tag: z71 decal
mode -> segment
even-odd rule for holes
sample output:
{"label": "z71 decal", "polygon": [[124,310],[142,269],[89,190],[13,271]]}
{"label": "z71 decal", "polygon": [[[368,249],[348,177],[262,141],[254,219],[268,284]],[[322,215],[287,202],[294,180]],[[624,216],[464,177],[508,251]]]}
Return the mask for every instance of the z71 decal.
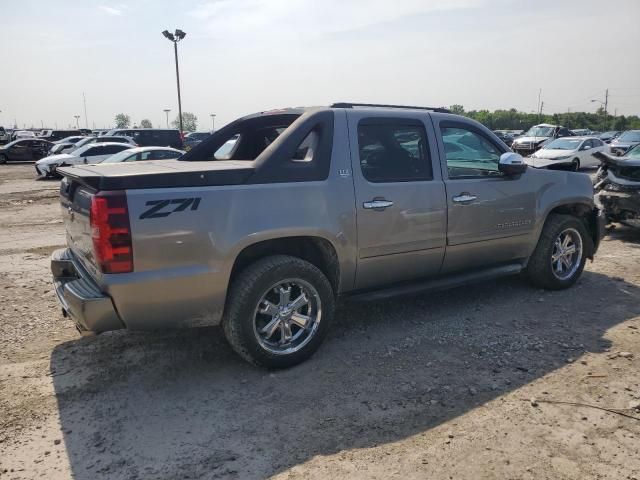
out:
{"label": "z71 decal", "polygon": [[147,201],[145,205],[151,207],[143,212],[138,219],[159,218],[166,217],[174,213],[185,211],[189,206],[191,211],[197,211],[201,198],[197,197],[195,198],[187,198],[168,200],[155,200]]}

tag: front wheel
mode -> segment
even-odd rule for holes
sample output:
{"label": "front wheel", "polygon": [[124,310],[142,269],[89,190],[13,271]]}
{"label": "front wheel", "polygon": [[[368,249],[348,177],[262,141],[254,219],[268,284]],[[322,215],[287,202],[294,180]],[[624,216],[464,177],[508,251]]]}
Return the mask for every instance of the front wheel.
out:
{"label": "front wheel", "polygon": [[571,170],[575,172],[578,172],[580,168],[580,162],[578,158],[575,158],[572,162],[571,166]]}
{"label": "front wheel", "polygon": [[7,163],[8,159],[6,155],[2,154],[0,154],[0,164],[4,164]]}
{"label": "front wheel", "polygon": [[537,245],[528,263],[526,275],[534,285],[542,288],[555,290],[566,289],[575,283],[583,271],[588,252],[591,251],[591,240],[583,222],[579,218],[569,215],[551,214],[546,221]]}
{"label": "front wheel", "polygon": [[262,259],[243,270],[233,282],[229,292],[228,303],[222,322],[224,333],[229,343],[236,352],[251,363],[269,368],[285,368],[293,366],[309,358],[320,346],[328,330],[335,307],[334,294],[331,285],[323,273],[316,266],[296,257],[278,255]]}

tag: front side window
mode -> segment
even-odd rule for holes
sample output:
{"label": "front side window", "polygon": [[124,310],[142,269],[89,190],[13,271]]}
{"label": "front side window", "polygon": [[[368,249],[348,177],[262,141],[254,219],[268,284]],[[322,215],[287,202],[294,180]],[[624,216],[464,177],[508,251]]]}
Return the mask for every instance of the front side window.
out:
{"label": "front side window", "polygon": [[453,128],[443,127],[441,130],[444,146],[448,172],[451,179],[484,176],[497,176],[501,175],[498,168],[501,151],[483,135],[465,128]]}
{"label": "front side window", "polygon": [[419,125],[388,122],[369,121],[364,120],[358,126],[358,141],[361,170],[366,180],[375,183],[432,180],[431,162],[428,151],[426,133],[423,127]]}

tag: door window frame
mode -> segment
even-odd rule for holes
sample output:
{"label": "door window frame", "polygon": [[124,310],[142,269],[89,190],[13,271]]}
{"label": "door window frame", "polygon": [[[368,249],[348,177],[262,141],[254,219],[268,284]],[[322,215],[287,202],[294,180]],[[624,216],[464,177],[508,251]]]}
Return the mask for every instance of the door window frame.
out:
{"label": "door window frame", "polygon": [[[383,117],[373,116],[371,117],[363,117],[358,120],[356,124],[356,149],[358,159],[359,173],[363,180],[372,185],[378,185],[402,183],[429,182],[433,182],[435,178],[434,166],[428,132],[424,122],[416,118],[400,116],[396,117]],[[378,126],[411,127],[420,129],[425,141],[424,149],[426,168],[429,175],[425,176],[417,176],[414,178],[398,179],[394,179],[383,181],[373,181],[367,178],[363,170],[360,155],[359,130],[362,125],[367,126],[373,125]]]}
{"label": "door window frame", "polygon": [[452,181],[473,179],[492,180],[506,178],[505,174],[498,171],[498,175],[472,175],[456,177],[450,177],[447,161],[442,128],[456,128],[468,130],[482,137],[489,143],[499,152],[499,156],[511,150],[505,149],[488,134],[476,125],[457,120],[439,120],[434,128],[438,143],[438,147],[440,155],[443,179]]}

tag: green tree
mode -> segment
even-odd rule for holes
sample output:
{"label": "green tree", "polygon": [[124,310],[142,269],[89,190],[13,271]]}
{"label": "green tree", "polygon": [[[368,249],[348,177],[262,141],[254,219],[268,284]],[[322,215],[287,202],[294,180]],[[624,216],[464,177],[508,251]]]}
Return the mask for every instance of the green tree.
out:
{"label": "green tree", "polygon": [[115,116],[115,120],[116,128],[127,128],[130,126],[131,122],[130,116],[127,115],[123,113],[120,113]]}
{"label": "green tree", "polygon": [[465,113],[464,107],[463,106],[458,104],[454,104],[449,107],[449,109],[453,114],[464,115]]}
{"label": "green tree", "polygon": [[152,122],[148,119],[143,119],[142,121],[141,119],[140,126],[142,128],[153,128]]}
{"label": "green tree", "polygon": [[[183,130],[186,132],[193,132],[197,130],[197,124],[198,120],[196,115],[190,112],[183,112],[182,115]],[[180,117],[176,116],[175,120],[172,121],[172,126],[175,128],[180,128],[179,122],[179,118]]]}

